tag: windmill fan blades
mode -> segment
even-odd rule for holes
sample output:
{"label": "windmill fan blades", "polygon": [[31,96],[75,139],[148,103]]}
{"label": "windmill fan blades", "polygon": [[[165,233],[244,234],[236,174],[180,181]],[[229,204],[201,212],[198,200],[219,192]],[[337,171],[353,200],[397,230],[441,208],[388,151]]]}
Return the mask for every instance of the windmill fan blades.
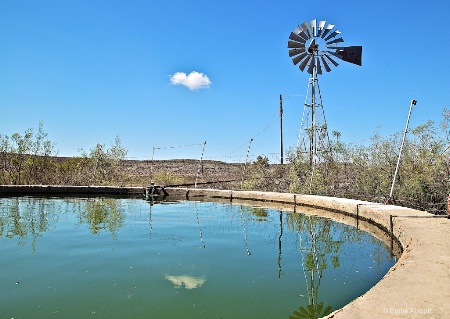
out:
{"label": "windmill fan blades", "polygon": [[311,58],[311,55],[308,55],[306,59],[304,60],[303,61],[300,65],[299,68],[301,71],[304,71],[305,68]]}
{"label": "windmill fan blades", "polygon": [[321,35],[324,30],[324,28],[326,21],[320,21],[318,25],[318,32],[317,36],[320,37],[321,37]]}
{"label": "windmill fan blades", "polygon": [[305,42],[310,38],[306,31],[304,30],[302,30],[302,31],[298,33],[298,37],[299,36],[304,39]]}
{"label": "windmill fan blades", "polygon": [[306,42],[306,40],[298,35],[292,32],[291,33],[289,37],[289,39],[290,39],[297,42],[304,43]]}
{"label": "windmill fan blades", "polygon": [[324,65],[326,72],[330,72],[331,70],[331,69],[325,60],[324,56],[321,57],[322,63]]}
{"label": "windmill fan blades", "polygon": [[312,32],[312,36],[315,37],[317,36],[317,30],[316,23],[316,19],[315,19],[311,21],[310,24]]}
{"label": "windmill fan blades", "polygon": [[299,69],[303,72],[307,67],[307,72],[314,76],[318,74],[323,74],[323,67],[327,73],[332,70],[330,63],[336,67],[339,66],[338,59],[361,66],[362,64],[362,46],[343,46],[344,39],[340,36],[341,32],[335,28],[334,24],[327,24],[325,20],[319,20],[315,19],[306,21],[299,25],[290,33],[288,42],[289,54],[294,65],[298,65]]}
{"label": "windmill fan blades", "polygon": [[331,58],[328,54],[325,54],[326,58],[336,67],[339,65],[336,61]]}
{"label": "windmill fan blades", "polygon": [[355,64],[361,66],[362,64],[362,46],[352,46],[348,47],[345,47],[338,49],[334,55],[347,62]]}
{"label": "windmill fan blades", "polygon": [[334,44],[337,43],[344,42],[343,38],[341,37],[342,38],[338,38],[334,40],[327,42],[325,43],[328,45]]}
{"label": "windmill fan blades", "polygon": [[288,41],[288,48],[296,49],[305,48],[305,47],[304,43],[301,43],[293,41]]}
{"label": "windmill fan blades", "polygon": [[339,30],[336,30],[334,31],[329,35],[325,38],[323,39],[326,41],[330,40],[331,38],[336,36],[341,33]]}
{"label": "windmill fan blades", "polygon": [[328,25],[321,35],[322,39],[323,38],[334,28],[334,25],[328,24]]}
{"label": "windmill fan blades", "polygon": [[289,50],[289,55],[290,57],[295,56],[302,53],[306,51],[306,48],[298,48],[300,49],[295,49]]}
{"label": "windmill fan blades", "polygon": [[309,40],[310,37],[311,39],[311,35],[308,24],[306,21],[301,24],[301,25],[303,28],[305,33],[307,34]]}
{"label": "windmill fan blades", "polygon": [[308,55],[307,53],[302,53],[304,54],[301,54],[297,56],[292,59],[294,65],[298,64],[298,63]]}

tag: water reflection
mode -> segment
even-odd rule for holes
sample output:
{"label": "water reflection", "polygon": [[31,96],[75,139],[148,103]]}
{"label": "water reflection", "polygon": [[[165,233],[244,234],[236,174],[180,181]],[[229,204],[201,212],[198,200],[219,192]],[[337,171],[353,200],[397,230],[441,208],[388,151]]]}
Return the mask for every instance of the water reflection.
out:
{"label": "water reflection", "polygon": [[[323,302],[319,301],[319,289],[324,270],[328,267],[328,260],[332,259],[332,267],[336,268],[339,267],[339,256],[340,248],[344,240],[341,238],[334,239],[332,228],[332,221],[328,219],[316,218],[312,216],[300,215],[294,215],[290,214],[287,222],[289,227],[297,231],[299,238],[299,249],[301,253],[303,271],[305,276],[306,286],[308,294],[308,305],[301,305],[291,318],[303,318],[314,319],[322,317],[331,311],[331,306],[325,307]],[[332,258],[326,258],[329,254]],[[344,234],[344,231],[339,234]]]}
{"label": "water reflection", "polygon": [[289,316],[289,319],[316,319],[321,318],[331,313],[332,306],[325,307],[324,303],[320,302],[319,304],[315,305],[307,305],[306,307],[302,306],[297,309],[299,310],[294,311],[293,315]]}
{"label": "water reflection", "polygon": [[19,238],[18,244],[22,246],[27,244],[27,240],[32,239],[32,252],[36,252],[37,239],[47,232],[53,229],[61,218],[74,211],[80,212],[78,218],[79,224],[87,224],[93,234],[98,234],[103,230],[110,232],[115,240],[119,229],[124,226],[125,215],[122,208],[119,200],[112,198],[97,198],[93,199],[67,198],[62,199],[33,197],[14,197],[12,198],[0,198],[0,238],[4,237],[9,238]]}
{"label": "water reflection", "polygon": [[200,235],[200,239],[202,246],[202,248],[206,248],[205,244],[203,240],[203,234],[202,229],[200,225],[200,222],[198,209],[196,203],[195,204],[195,210],[196,218],[199,230]]}
{"label": "water reflection", "polygon": [[268,218],[269,214],[267,210],[261,207],[250,207],[250,210],[251,214],[255,216],[256,221],[262,221],[260,222],[267,221],[268,221]]}
{"label": "water reflection", "polygon": [[[249,250],[247,234],[246,225],[244,218],[243,212],[244,208],[243,207],[245,206],[240,206],[240,213],[242,225],[244,236],[245,245],[247,253],[248,256],[252,255],[251,254],[250,250]],[[253,213],[253,210],[252,211]]]}
{"label": "water reflection", "polygon": [[101,230],[108,230],[112,235],[113,239],[117,239],[118,230],[124,226],[125,215],[121,208],[120,202],[118,200],[111,198],[94,198],[96,199],[91,199],[86,202],[85,206],[80,215],[79,222],[88,224],[92,234],[99,234]]}
{"label": "water reflection", "polygon": [[[235,298],[239,302],[248,304],[248,308],[238,310],[252,315],[266,307],[292,319],[323,317],[365,291],[366,276],[373,277],[374,283],[380,279],[389,264],[385,246],[381,241],[354,227],[311,215],[292,213],[279,210],[231,204],[184,202],[176,205],[152,204],[142,201],[107,198],[64,198],[56,199],[34,198],[0,198],[0,238],[14,238],[19,243],[32,240],[35,253],[37,240],[42,237],[42,267],[29,266],[38,269],[45,269],[49,265],[55,267],[47,280],[53,280],[53,273],[60,274],[53,284],[61,283],[59,289],[76,274],[85,274],[85,283],[80,285],[80,295],[71,299],[82,298],[92,287],[93,275],[102,294],[110,294],[113,301],[120,286],[128,288],[131,282],[142,290],[142,295],[152,295],[155,305],[159,297],[165,305],[165,288],[173,292],[173,288],[190,290],[203,287],[208,277],[208,286],[189,294],[191,298],[202,298],[209,312],[207,317],[236,317],[228,307],[221,308],[221,301]],[[14,274],[16,268],[32,264],[25,254],[9,254],[0,259],[0,266],[6,271],[0,281],[7,276],[22,280],[19,274]],[[61,244],[63,236],[73,236],[78,243]],[[77,270],[70,273],[64,273],[68,262]],[[349,298],[343,301],[336,299],[334,291]],[[111,289],[111,278],[123,283]],[[100,294],[96,290],[87,301],[93,300]],[[99,235],[94,247],[91,234]],[[41,236],[44,232],[54,231],[55,235]],[[11,239],[9,247],[17,248],[15,241]],[[379,276],[368,268],[379,268]],[[7,304],[15,312],[20,306]],[[185,317],[199,318],[198,312]],[[43,273],[34,276],[39,282]],[[352,289],[357,289],[356,293],[347,293]],[[204,274],[204,276],[193,276],[188,274]],[[52,253],[54,258],[45,260]],[[94,269],[103,269],[98,274]],[[150,241],[144,239],[150,234]],[[257,299],[261,306],[255,306]],[[251,302],[242,302],[251,298]]]}
{"label": "water reflection", "polygon": [[356,244],[361,241],[364,233],[353,227],[342,224],[337,224],[329,219],[309,215],[299,214],[289,214],[287,220],[288,227],[298,233],[299,241],[299,251],[301,252],[302,266],[306,284],[308,303],[300,306],[289,318],[293,319],[300,318],[316,319],[328,315],[332,311],[332,306],[325,306],[324,302],[319,300],[319,289],[324,272],[330,265],[334,268],[340,268],[340,262],[341,248],[344,243]]}
{"label": "water reflection", "polygon": [[50,200],[45,200],[38,198],[0,198],[0,237],[14,238],[19,237],[18,245],[25,245],[27,238],[31,238],[33,252],[35,252],[37,239],[44,233],[50,229],[52,225],[58,221],[58,216],[55,212],[55,203]]}
{"label": "water reflection", "polygon": [[279,225],[280,231],[278,239],[278,257],[277,261],[278,267],[278,277],[279,279],[282,275],[281,256],[282,258],[282,244],[283,226],[282,211],[279,211]]}
{"label": "water reflection", "polygon": [[200,287],[205,283],[206,279],[202,277],[196,277],[187,275],[173,276],[169,275],[165,275],[164,278],[168,280],[172,283],[174,284],[175,288],[180,288],[184,286],[185,289],[189,290],[194,289]]}

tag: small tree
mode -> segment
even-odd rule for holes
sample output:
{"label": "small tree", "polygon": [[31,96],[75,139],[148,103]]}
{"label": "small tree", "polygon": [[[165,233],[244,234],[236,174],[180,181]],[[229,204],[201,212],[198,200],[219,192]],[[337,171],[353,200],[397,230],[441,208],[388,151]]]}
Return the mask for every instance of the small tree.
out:
{"label": "small tree", "polygon": [[41,184],[54,180],[54,175],[53,171],[54,166],[51,157],[56,155],[54,148],[54,143],[47,139],[47,134],[44,130],[42,121],[40,121],[37,134],[34,133],[32,128],[26,130],[24,134],[15,133],[10,136],[4,135],[0,135],[0,182],[4,184]]}
{"label": "small tree", "polygon": [[30,148],[30,155],[27,161],[27,184],[49,184],[57,181],[54,172],[55,164],[52,157],[57,155],[55,148],[55,143],[50,141],[47,134],[44,130],[42,121],[40,121],[38,131],[33,137],[35,138],[31,141]]}
{"label": "small tree", "polygon": [[127,154],[127,150],[121,144],[119,136],[116,136],[114,144],[110,148],[106,148],[104,144],[98,144],[87,153],[83,151],[82,154],[82,158],[88,159],[87,164],[88,162],[87,172],[90,177],[86,180],[91,183],[103,185],[114,183],[120,183],[122,178],[120,168],[121,161],[124,160]]}

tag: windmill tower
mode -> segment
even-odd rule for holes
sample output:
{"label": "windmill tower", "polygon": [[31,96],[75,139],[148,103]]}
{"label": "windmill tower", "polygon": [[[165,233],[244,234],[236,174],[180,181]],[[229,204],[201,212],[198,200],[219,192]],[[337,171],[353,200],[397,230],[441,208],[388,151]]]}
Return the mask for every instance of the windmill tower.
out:
{"label": "windmill tower", "polygon": [[292,59],[294,65],[297,65],[302,72],[306,70],[310,74],[300,130],[298,147],[309,155],[309,163],[311,168],[310,191],[311,192],[312,183],[315,165],[320,159],[323,154],[329,154],[329,141],[326,121],[318,79],[318,75],[322,75],[323,67],[327,73],[332,70],[330,65],[336,67],[340,64],[335,60],[338,59],[361,66],[362,50],[362,46],[348,46],[350,47],[339,46],[344,40],[340,35],[341,31],[334,29],[334,25],[329,24],[325,27],[326,21],[321,21],[317,24],[316,18],[308,23],[307,21],[296,27],[290,34],[288,43],[289,55]]}

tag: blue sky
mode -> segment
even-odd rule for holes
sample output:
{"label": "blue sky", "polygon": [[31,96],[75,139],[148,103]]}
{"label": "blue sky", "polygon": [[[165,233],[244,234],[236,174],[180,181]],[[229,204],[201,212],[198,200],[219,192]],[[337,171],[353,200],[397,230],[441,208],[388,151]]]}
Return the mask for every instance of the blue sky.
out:
{"label": "blue sky", "polygon": [[[0,1],[0,134],[9,135],[32,127],[36,129],[41,119],[50,140],[55,142],[60,156],[75,156],[99,143],[109,145],[119,136],[131,159],[150,159],[153,147],[164,148],[155,150],[155,159],[182,158],[199,158],[202,150],[201,144],[206,141],[204,158],[228,161],[244,160],[250,138],[254,138],[250,153],[252,158],[264,154],[275,163],[279,152],[279,95],[283,94],[284,116],[284,148],[296,145],[309,75],[295,67],[288,55],[287,42],[290,33],[298,24],[314,19],[328,21],[341,31],[346,45],[363,45],[363,63],[361,67],[343,62],[331,72],[318,77],[329,130],[341,131],[341,141],[366,143],[377,127],[381,134],[388,135],[403,130],[411,99],[417,99],[410,123],[413,127],[430,119],[439,122],[444,107],[450,108],[450,44],[448,40],[448,25],[450,18],[450,2],[446,0],[312,1],[163,0],[143,1]],[[192,90],[181,84],[170,83],[172,75],[187,75],[196,71],[204,86]]]}

